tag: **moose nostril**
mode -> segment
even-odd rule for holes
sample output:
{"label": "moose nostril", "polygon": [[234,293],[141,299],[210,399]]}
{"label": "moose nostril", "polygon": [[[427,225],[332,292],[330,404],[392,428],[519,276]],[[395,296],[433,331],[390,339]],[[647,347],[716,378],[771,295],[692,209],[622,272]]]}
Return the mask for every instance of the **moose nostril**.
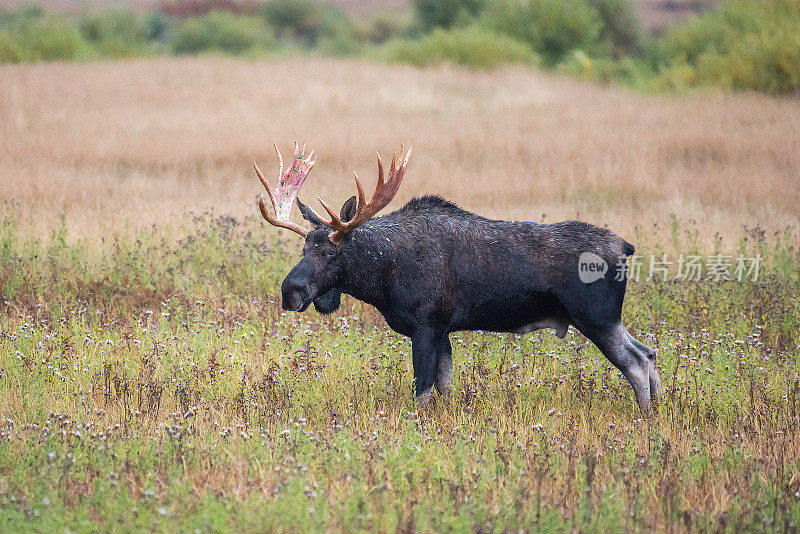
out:
{"label": "moose nostril", "polygon": [[292,311],[296,310],[299,306],[297,302],[296,295],[292,293],[292,295],[283,297],[281,305],[282,309],[286,311]]}
{"label": "moose nostril", "polygon": [[302,306],[305,287],[290,283],[286,283],[282,289],[282,309],[288,311],[294,311],[300,309]]}

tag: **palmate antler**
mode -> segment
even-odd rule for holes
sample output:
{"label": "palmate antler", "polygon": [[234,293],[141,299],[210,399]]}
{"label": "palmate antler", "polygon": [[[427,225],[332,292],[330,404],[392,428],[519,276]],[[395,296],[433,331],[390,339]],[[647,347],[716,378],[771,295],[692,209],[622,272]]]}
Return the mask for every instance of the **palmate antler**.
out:
{"label": "palmate antler", "polygon": [[[320,202],[332,219],[326,220],[311,208],[306,207],[320,222],[332,230],[328,238],[335,244],[340,243],[344,236],[373,217],[382,209],[388,205],[395,196],[402,181],[413,147],[406,153],[402,144],[399,161],[396,154],[393,157],[387,180],[384,180],[384,169],[378,153],[378,181],[371,199],[367,203],[362,185],[356,173],[354,175],[358,194],[358,198],[355,216],[345,223],[322,198],[318,197]],[[270,224],[291,230],[305,237],[310,231],[289,219],[291,208],[304,181],[316,162],[313,158],[314,151],[305,157],[305,144],[301,151],[295,143],[295,152],[289,169],[284,173],[282,156],[279,149],[275,146],[280,162],[279,181],[276,190],[269,184],[255,162],[254,167],[271,200],[275,215],[271,214],[267,208],[262,193],[258,203],[262,215]]]}
{"label": "palmate antler", "polygon": [[377,154],[378,168],[378,180],[375,191],[370,201],[366,202],[364,191],[357,174],[353,172],[358,194],[356,213],[353,218],[346,222],[342,221],[333,208],[320,197],[318,199],[331,218],[327,221],[312,209],[308,208],[323,224],[333,230],[328,238],[335,244],[340,243],[344,236],[373,217],[381,210],[389,204],[396,194],[402,181],[413,147],[410,147],[406,154],[402,143],[399,161],[396,154],[393,157],[388,176],[388,180],[384,180],[384,172],[382,162],[379,154]]}
{"label": "palmate antler", "polygon": [[263,217],[272,225],[288,229],[306,237],[309,232],[306,228],[290,220],[291,208],[303,183],[311,170],[316,163],[316,159],[312,159],[314,151],[305,156],[305,143],[301,151],[295,142],[295,151],[289,169],[284,173],[282,154],[276,145],[274,145],[279,159],[280,168],[277,188],[273,189],[260,170],[256,163],[254,163],[255,170],[266,190],[275,212],[275,217],[269,212],[264,201],[263,194],[259,196],[258,205]]}

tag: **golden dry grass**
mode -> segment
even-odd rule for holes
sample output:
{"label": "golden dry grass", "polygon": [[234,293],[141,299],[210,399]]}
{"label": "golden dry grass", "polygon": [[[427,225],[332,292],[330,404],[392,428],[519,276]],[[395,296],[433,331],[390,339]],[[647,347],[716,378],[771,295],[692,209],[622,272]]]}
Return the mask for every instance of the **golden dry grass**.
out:
{"label": "golden dry grass", "polygon": [[355,191],[349,174],[355,169],[367,182],[374,183],[374,150],[387,154],[403,142],[415,144],[411,166],[394,206],[422,193],[438,193],[473,211],[495,217],[553,221],[572,217],[604,225],[630,237],[636,225],[667,222],[673,213],[683,220],[696,219],[706,243],[715,232],[732,239],[741,234],[741,225],[759,225],[771,229],[797,224],[800,201],[800,99],[776,99],[754,94],[696,93],[684,96],[648,96],[609,87],[600,87],[520,68],[480,73],[445,67],[426,70],[331,59],[295,58],[255,62],[231,59],[203,58],[146,60],[115,63],[0,66],[0,200],[19,200],[23,216],[35,222],[38,233],[48,232],[62,211],[73,235],[96,236],[126,225],[181,224],[189,210],[228,212],[237,217],[256,214],[254,199],[261,189],[250,165],[255,159],[271,177],[278,171],[273,142],[289,152],[292,141],[306,139],[321,157],[301,196],[310,202],[317,193],[339,204]]}

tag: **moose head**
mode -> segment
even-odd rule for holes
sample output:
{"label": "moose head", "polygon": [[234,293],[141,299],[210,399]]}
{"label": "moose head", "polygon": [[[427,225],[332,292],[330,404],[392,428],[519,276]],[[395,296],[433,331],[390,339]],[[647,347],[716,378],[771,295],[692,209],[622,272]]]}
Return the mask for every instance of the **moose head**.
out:
{"label": "moose head", "polygon": [[[300,189],[316,162],[313,151],[307,154],[305,145],[301,148],[295,143],[295,151],[289,167],[284,172],[283,157],[276,145],[280,168],[277,186],[273,188],[255,163],[254,168],[266,191],[272,205],[274,216],[267,207],[263,194],[259,196],[258,205],[263,217],[272,225],[290,230],[304,237],[303,258],[290,272],[282,283],[282,306],[284,310],[304,312],[312,302],[320,313],[331,313],[339,307],[341,296],[340,286],[345,274],[344,256],[351,232],[373,217],[391,202],[399,188],[411,154],[411,147],[406,153],[402,145],[399,160],[395,153],[386,180],[381,159],[377,154],[378,179],[375,191],[368,203],[358,175],[354,172],[357,194],[345,202],[338,215],[330,205],[318,197],[321,204],[330,217],[326,219],[297,198]],[[295,200],[304,219],[314,226],[310,230],[290,220],[291,207]]]}

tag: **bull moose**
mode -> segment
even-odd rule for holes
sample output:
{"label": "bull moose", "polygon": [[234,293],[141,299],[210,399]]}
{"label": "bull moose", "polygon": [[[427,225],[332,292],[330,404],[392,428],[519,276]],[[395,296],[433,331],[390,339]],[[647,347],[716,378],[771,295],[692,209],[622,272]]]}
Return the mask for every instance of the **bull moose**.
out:
{"label": "bull moose", "polygon": [[[310,154],[296,145],[294,155],[285,173],[279,147],[275,146],[281,167],[277,186],[273,189],[255,163],[255,171],[266,189],[274,214],[267,207],[262,193],[257,203],[264,218],[273,225],[294,231],[305,238],[302,257],[282,282],[282,309],[303,312],[313,303],[320,313],[330,314],[339,308],[342,292],[375,307],[394,331],[411,338],[416,400],[421,411],[430,403],[434,385],[441,395],[449,394],[452,377],[452,351],[448,334],[460,330],[482,330],[522,334],[549,327],[562,339],[571,324],[598,347],[631,383],[641,410],[646,414],[662,391],[653,349],[634,339],[620,321],[627,280],[623,271],[608,270],[598,273],[591,282],[580,276],[578,264],[583,253],[611,265],[618,265],[635,252],[633,246],[610,231],[583,222],[571,221],[548,224],[491,220],[469,212],[438,196],[417,197],[395,212],[375,217],[395,197],[408,164],[412,149],[393,158],[387,180],[378,154],[378,182],[369,202],[356,173],[355,180],[357,194],[345,202],[339,214],[319,197],[329,220],[298,200],[297,194],[316,161],[313,150]],[[311,231],[289,219],[295,200],[304,219],[314,227]]]}

